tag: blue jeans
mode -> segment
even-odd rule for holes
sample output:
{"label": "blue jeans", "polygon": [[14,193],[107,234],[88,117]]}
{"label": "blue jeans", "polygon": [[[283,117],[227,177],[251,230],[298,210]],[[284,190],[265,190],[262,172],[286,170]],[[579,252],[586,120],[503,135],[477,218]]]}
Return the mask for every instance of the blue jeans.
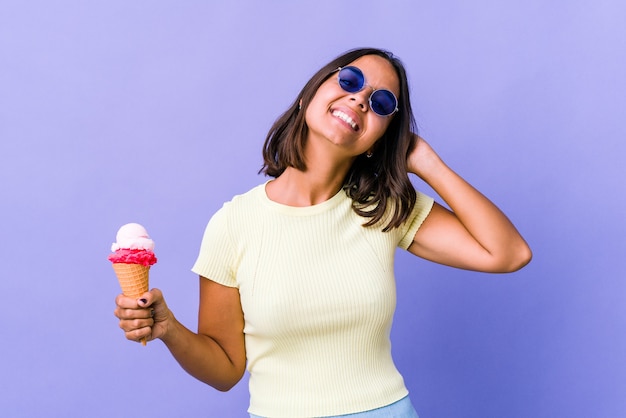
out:
{"label": "blue jeans", "polygon": [[[408,396],[400,400],[389,405],[368,411],[350,414],[327,417],[328,418],[403,418],[419,418]],[[250,414],[250,418],[263,418],[256,415]]]}

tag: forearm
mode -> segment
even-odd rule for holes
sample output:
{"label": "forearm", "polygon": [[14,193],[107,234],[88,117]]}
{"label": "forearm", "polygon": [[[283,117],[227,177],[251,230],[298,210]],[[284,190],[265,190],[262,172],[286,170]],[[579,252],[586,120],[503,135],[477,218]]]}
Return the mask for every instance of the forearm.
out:
{"label": "forearm", "polygon": [[175,319],[172,315],[167,333],[161,338],[181,367],[192,376],[220,391],[226,391],[232,388],[243,376],[243,369],[235,364],[228,356],[225,350],[213,339],[207,335],[197,334],[191,331]]}

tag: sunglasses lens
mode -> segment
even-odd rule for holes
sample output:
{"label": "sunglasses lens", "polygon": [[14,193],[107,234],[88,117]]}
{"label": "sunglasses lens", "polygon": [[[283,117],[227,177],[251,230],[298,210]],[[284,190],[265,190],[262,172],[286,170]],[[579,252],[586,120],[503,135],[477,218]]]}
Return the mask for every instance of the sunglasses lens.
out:
{"label": "sunglasses lens", "polygon": [[338,80],[339,84],[344,91],[352,93],[360,91],[363,87],[364,83],[364,77],[362,72],[358,68],[354,67],[345,67],[340,70],[338,76]]}
{"label": "sunglasses lens", "polygon": [[393,93],[387,90],[377,90],[371,95],[370,99],[371,109],[377,114],[382,116],[386,116],[390,115],[396,111],[397,105],[397,101]]}

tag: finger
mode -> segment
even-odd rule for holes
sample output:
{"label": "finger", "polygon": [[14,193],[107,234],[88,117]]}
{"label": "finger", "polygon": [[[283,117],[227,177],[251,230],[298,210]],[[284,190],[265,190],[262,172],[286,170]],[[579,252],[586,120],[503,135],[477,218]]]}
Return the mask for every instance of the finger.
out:
{"label": "finger", "polygon": [[154,316],[154,309],[150,308],[146,308],[130,309],[121,308],[118,306],[114,311],[114,315],[121,320],[127,320],[138,319],[153,318]]}
{"label": "finger", "polygon": [[131,331],[125,332],[126,339],[137,342],[141,342],[144,338],[148,341],[152,340],[151,335],[151,328],[147,327],[146,328],[136,329]]}
{"label": "finger", "polygon": [[130,309],[135,309],[139,307],[137,299],[135,298],[128,297],[122,294],[120,294],[115,298],[115,302],[118,307]]}
{"label": "finger", "polygon": [[154,320],[151,318],[146,318],[142,319],[123,319],[119,321],[119,325],[121,329],[122,329],[126,332],[148,328],[149,330],[154,324]]}
{"label": "finger", "polygon": [[155,288],[141,295],[137,300],[137,304],[142,307],[148,307],[152,305],[161,303],[163,299],[161,291]]}

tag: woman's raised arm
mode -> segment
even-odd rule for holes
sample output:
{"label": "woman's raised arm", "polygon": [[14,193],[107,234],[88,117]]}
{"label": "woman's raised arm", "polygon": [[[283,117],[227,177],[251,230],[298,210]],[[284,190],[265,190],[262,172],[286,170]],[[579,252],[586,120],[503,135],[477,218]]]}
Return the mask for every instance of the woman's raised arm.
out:
{"label": "woman's raised arm", "polygon": [[435,262],[464,269],[488,272],[510,272],[518,270],[528,263],[532,257],[530,248],[515,227],[498,207],[446,165],[426,141],[415,134],[415,145],[407,160],[409,172],[414,173],[431,186],[452,210],[435,203],[432,210],[416,234],[408,250],[413,254]]}

